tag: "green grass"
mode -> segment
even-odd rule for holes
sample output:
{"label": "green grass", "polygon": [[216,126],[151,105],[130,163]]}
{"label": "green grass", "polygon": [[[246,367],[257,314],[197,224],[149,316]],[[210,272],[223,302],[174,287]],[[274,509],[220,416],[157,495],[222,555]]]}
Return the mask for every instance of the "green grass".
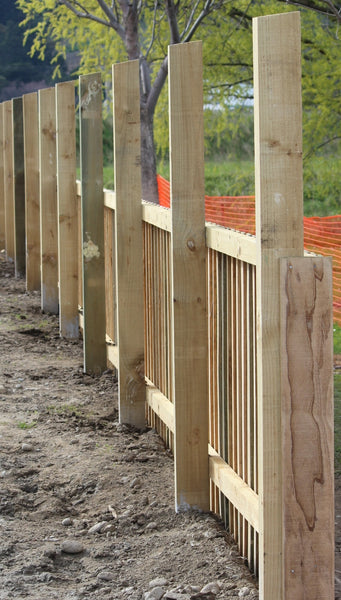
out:
{"label": "green grass", "polygon": [[17,425],[19,429],[28,430],[35,427],[37,423],[38,422],[34,421],[30,423],[24,422],[19,422]]}
{"label": "green grass", "polygon": [[341,356],[341,328],[339,325],[335,324],[334,323],[333,332],[334,352],[334,354],[340,354]]}
{"label": "green grass", "polygon": [[[341,157],[315,157],[304,163],[304,215],[309,216],[325,216],[341,213],[341,179],[339,175],[341,171]],[[240,161],[219,158],[215,160],[206,160],[205,165],[205,191],[207,195],[216,196],[223,196],[254,195],[254,162],[249,160]],[[114,189],[114,174],[112,164],[104,167],[103,175],[105,188]],[[169,162],[161,161],[158,165],[158,172],[169,181]]]}
{"label": "green grass", "polygon": [[[341,171],[341,157],[315,157],[304,163],[304,215],[309,216],[326,216],[341,213],[341,179],[339,175]],[[230,195],[254,195],[254,166],[253,161],[217,160],[205,161],[205,191],[207,195],[217,196]],[[158,172],[169,180],[169,164],[161,162],[158,166]]]}

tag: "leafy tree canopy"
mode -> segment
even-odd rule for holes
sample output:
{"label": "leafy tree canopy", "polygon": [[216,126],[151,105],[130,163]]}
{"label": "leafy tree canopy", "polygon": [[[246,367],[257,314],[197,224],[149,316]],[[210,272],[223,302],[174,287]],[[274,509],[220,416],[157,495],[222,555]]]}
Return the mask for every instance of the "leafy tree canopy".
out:
{"label": "leafy tree canopy", "polygon": [[[281,0],[182,0],[161,2],[157,0],[114,0],[110,3],[102,0],[17,0],[17,5],[24,14],[22,25],[25,30],[25,38],[30,44],[30,54],[44,58],[49,38],[54,41],[58,55],[65,57],[68,50],[77,50],[81,56],[80,73],[101,70],[105,79],[110,80],[112,63],[130,58],[140,58],[142,72],[144,64],[149,66],[141,85],[142,93],[148,86],[151,93],[161,73],[162,84],[148,101],[158,105],[154,119],[156,143],[161,152],[165,152],[167,147],[166,90],[163,84],[166,79],[167,65],[167,44],[201,38],[204,42],[205,94],[206,115],[211,134],[211,143],[221,144],[227,132],[234,138],[246,113],[249,124],[253,93],[252,82],[252,17],[294,10],[293,5],[300,7],[302,15],[302,61],[305,153],[309,155],[341,137],[341,79],[340,42],[338,35],[341,11],[339,4],[324,0],[293,2]],[[129,38],[126,24],[134,12]]]}

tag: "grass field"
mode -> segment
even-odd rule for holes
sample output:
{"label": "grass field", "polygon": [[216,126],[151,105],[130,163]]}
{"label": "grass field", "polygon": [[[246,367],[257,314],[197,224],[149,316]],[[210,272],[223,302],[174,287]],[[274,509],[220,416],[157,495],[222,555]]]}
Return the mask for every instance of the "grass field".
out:
{"label": "grass field", "polygon": [[[304,164],[304,215],[309,216],[325,216],[341,213],[341,179],[338,175],[341,171],[341,157],[317,157]],[[217,160],[205,161],[205,191],[208,196],[223,196],[254,195],[254,166],[252,161]],[[114,174],[112,166],[105,166],[104,171],[104,187],[110,189],[114,188]],[[169,162],[160,162],[158,166],[158,171],[164,178],[169,179]]]}

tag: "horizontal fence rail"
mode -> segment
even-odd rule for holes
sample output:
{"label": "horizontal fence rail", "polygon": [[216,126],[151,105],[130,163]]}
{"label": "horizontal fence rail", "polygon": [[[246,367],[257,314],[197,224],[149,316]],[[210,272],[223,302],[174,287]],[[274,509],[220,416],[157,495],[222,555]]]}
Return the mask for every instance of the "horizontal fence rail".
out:
{"label": "horizontal fence rail", "polygon": [[[17,277],[26,272],[27,289],[41,289],[42,310],[60,314],[60,334],[68,339],[83,334],[85,372],[100,373],[109,365],[118,371],[120,421],[141,428],[147,423],[156,429],[174,453],[175,509],[211,510],[222,518],[252,570],[259,578],[261,600],[332,600],[334,567],[333,506],[332,274],[330,258],[304,255],[303,228],[299,13],[292,13],[254,19],[254,59],[256,199],[244,198],[239,215],[246,231],[235,230],[225,203],[206,199],[206,223],[204,187],[202,46],[200,42],[169,47],[170,183],[158,206],[141,200],[139,66],[138,60],[113,66],[113,119],[115,191],[103,190],[101,87],[100,74],[80,77],[81,180],[76,182],[74,83],[68,82],[0,105],[0,241],[4,241],[8,260],[15,261]],[[249,219],[251,204],[256,215]]]}

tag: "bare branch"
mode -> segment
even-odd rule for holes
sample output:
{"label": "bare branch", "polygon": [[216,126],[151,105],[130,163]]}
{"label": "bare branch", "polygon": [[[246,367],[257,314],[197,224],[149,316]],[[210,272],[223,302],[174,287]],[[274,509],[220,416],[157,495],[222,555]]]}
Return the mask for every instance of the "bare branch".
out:
{"label": "bare branch", "polygon": [[303,160],[307,159],[314,155],[319,149],[325,146],[334,141],[341,139],[341,136],[335,136],[331,138],[318,145],[312,149],[304,155]]}
{"label": "bare branch", "polygon": [[154,3],[154,7],[153,22],[151,38],[150,43],[147,49],[145,54],[145,58],[147,58],[151,50],[155,40],[156,21],[156,17],[158,5],[158,0],[155,0]]}
{"label": "bare branch", "polygon": [[[101,18],[94,14],[89,12],[81,3],[77,1],[72,3],[71,1],[67,0],[58,0],[59,4],[63,5],[79,18],[86,19],[96,22],[107,27],[112,28],[117,32],[122,39],[124,39],[124,31],[123,29],[115,18],[112,13],[113,20],[106,20]],[[97,0],[99,7],[102,3],[107,4],[103,0]],[[110,8],[106,5],[107,9]]]}
{"label": "bare branch", "polygon": [[176,10],[173,0],[165,0],[165,6],[169,24],[171,36],[170,44],[176,44],[181,41],[178,26]]}
{"label": "bare branch", "polygon": [[205,18],[211,11],[213,7],[219,8],[217,4],[215,4],[214,0],[206,0],[204,7],[193,24],[189,30],[186,34],[184,33],[181,37],[181,41],[185,43],[190,41],[202,22]]}
{"label": "bare branch", "polygon": [[340,23],[341,21],[341,5],[335,3],[328,0],[322,0],[318,1],[314,0],[278,0],[278,1],[295,6],[308,9],[318,13],[329,17],[335,19]]}
{"label": "bare branch", "polygon": [[150,115],[153,115],[155,110],[156,105],[164,84],[166,80],[168,73],[168,56],[166,55],[162,62],[161,66],[157,74],[147,100],[147,108]]}

